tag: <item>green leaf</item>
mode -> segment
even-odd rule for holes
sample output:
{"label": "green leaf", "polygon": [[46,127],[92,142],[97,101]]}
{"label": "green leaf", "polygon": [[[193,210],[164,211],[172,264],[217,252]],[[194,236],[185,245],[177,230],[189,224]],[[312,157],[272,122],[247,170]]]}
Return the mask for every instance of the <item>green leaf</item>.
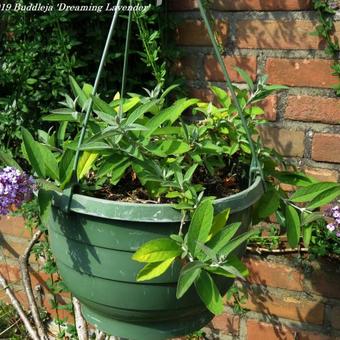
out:
{"label": "green leaf", "polygon": [[41,150],[41,154],[42,154],[45,167],[46,171],[46,175],[55,180],[59,180],[60,178],[59,169],[57,161],[54,155],[45,145],[39,144],[38,144]]}
{"label": "green leaf", "polygon": [[163,135],[167,136],[170,135],[182,135],[183,133],[183,129],[180,127],[172,126],[170,127],[166,127],[158,128],[151,134],[154,135],[160,136]]}
{"label": "green leaf", "polygon": [[230,107],[231,103],[231,99],[227,92],[223,89],[216,86],[211,86],[211,89],[214,94],[222,106],[227,109]]}
{"label": "green leaf", "polygon": [[116,154],[118,155],[113,155],[105,159],[98,171],[97,174],[98,178],[99,177],[107,176],[114,168],[118,168],[122,165],[125,164],[128,159],[126,156],[120,155]]}
{"label": "green leaf", "polygon": [[[138,97],[131,97],[133,98],[126,99],[125,98],[124,103],[122,107],[122,113],[126,113],[127,112],[133,108],[140,102],[140,98]],[[116,107],[115,110],[118,114],[120,104],[120,101],[118,101],[119,106],[118,104]]]}
{"label": "green leaf", "polygon": [[132,257],[133,260],[140,262],[144,262],[151,263],[164,261],[178,256],[181,254],[181,250],[178,244],[173,240],[169,238],[162,238],[160,239],[152,240],[142,245],[135,253]]}
{"label": "green leaf", "polygon": [[60,177],[61,187],[64,188],[67,183],[71,180],[72,175],[72,171],[74,163],[74,158],[75,154],[74,151],[70,150],[71,149],[66,149],[60,161],[59,165]]}
{"label": "green leaf", "polygon": [[278,210],[275,212],[275,216],[277,221],[281,227],[285,228],[286,223],[286,219],[284,215],[284,212],[280,210]]}
{"label": "green leaf", "polygon": [[45,228],[47,228],[49,223],[51,211],[51,208],[52,196],[50,191],[42,189],[40,189],[38,193],[38,198],[39,210],[40,214],[39,214],[41,221],[43,224]]}
{"label": "green leaf", "polygon": [[156,131],[164,123],[168,121],[172,124],[174,122],[178,119],[183,112],[189,107],[196,104],[200,100],[194,99],[189,99],[182,98],[174,103],[173,105],[163,110],[149,120],[145,126],[149,129],[145,133],[145,137],[150,137],[154,131]]}
{"label": "green leaf", "polygon": [[284,183],[297,186],[305,187],[317,182],[316,180],[311,177],[307,176],[303,173],[295,172],[282,171],[280,172],[276,171],[271,174],[275,177],[281,182]]}
{"label": "green leaf", "polygon": [[193,255],[191,256],[196,256],[199,250],[200,250],[197,244],[197,242],[205,243],[207,241],[210,230],[212,226],[213,218],[213,206],[212,199],[207,199],[200,204],[196,209],[193,215],[189,228],[187,235],[188,235],[188,246],[189,252]]}
{"label": "green leaf", "polygon": [[111,178],[110,180],[111,184],[115,185],[118,183],[125,173],[125,172],[129,167],[131,164],[130,160],[129,159],[125,159],[124,161],[119,164],[116,164],[112,170],[111,174]]}
{"label": "green leaf", "polygon": [[[231,256],[226,263],[227,267],[228,268],[220,267],[210,267],[206,268],[208,271],[213,273],[217,275],[223,276],[231,278],[235,278],[235,276],[239,276],[239,277],[243,278],[249,275],[249,271],[247,267],[245,265],[238,257],[234,256]],[[233,267],[232,272],[233,270],[234,274],[230,271],[229,272],[229,267]]]}
{"label": "green leaf", "polygon": [[102,142],[90,142],[83,145],[79,148],[79,150],[84,151],[97,151],[108,150],[112,150],[112,147],[106,143]]}
{"label": "green leaf", "polygon": [[95,110],[95,112],[100,119],[106,123],[117,128],[117,125],[115,117],[113,117],[110,115],[106,113],[101,111]]}
{"label": "green leaf", "polygon": [[335,187],[339,187],[339,183],[329,182],[321,182],[323,183],[318,183],[310,185],[306,187],[301,188],[294,193],[290,198],[291,201],[296,202],[305,202],[313,200],[314,198],[323,192],[327,190]]}
{"label": "green leaf", "polygon": [[173,257],[161,262],[148,263],[148,264],[144,266],[144,268],[140,270],[137,276],[137,281],[139,282],[153,279],[162,275],[172,264],[176,258],[177,257]]}
{"label": "green leaf", "polygon": [[88,144],[89,143],[99,142],[107,139],[108,138],[113,138],[111,137],[118,138],[123,134],[121,133],[123,132],[119,131],[118,126],[108,126],[108,127],[101,131],[97,133],[88,140]]}
{"label": "green leaf", "polygon": [[305,225],[303,228],[303,239],[304,247],[308,248],[311,240],[313,228],[312,225]]}
{"label": "green leaf", "polygon": [[219,267],[227,273],[229,273],[233,276],[241,279],[244,280],[244,276],[238,271],[238,269],[231,265],[225,264],[227,265],[222,265]]}
{"label": "green leaf", "polygon": [[299,243],[301,233],[301,229],[300,220],[298,213],[295,208],[289,205],[287,205],[285,211],[286,218],[287,236],[289,245],[293,248],[297,247]]}
{"label": "green leaf", "polygon": [[242,69],[238,67],[235,67],[236,70],[244,81],[246,82],[250,91],[253,92],[254,90],[254,84],[251,78],[247,72]]}
{"label": "green leaf", "polygon": [[201,270],[204,265],[202,262],[196,261],[192,261],[194,262],[187,263],[181,270],[180,275],[178,281],[176,295],[177,299],[181,298],[187,291],[191,286],[200,274]]}
{"label": "green leaf", "polygon": [[89,172],[98,156],[98,153],[93,153],[85,151],[81,157],[78,164],[77,171],[77,177],[79,181],[82,178]]}
{"label": "green leaf", "polygon": [[279,208],[280,202],[280,196],[276,189],[275,188],[271,188],[267,191],[266,191],[259,201],[256,206],[256,213],[259,218],[264,218],[269,216],[275,212]]}
{"label": "green leaf", "polygon": [[231,209],[229,207],[218,214],[214,216],[214,217],[211,230],[210,232],[209,239],[210,239],[214,236],[222,229],[225,227],[230,214]]}
{"label": "green leaf", "polygon": [[33,78],[28,78],[26,81],[26,82],[28,85],[32,85],[36,83],[38,80]]}
{"label": "green leaf", "polygon": [[92,85],[90,84],[84,83],[82,90],[88,99],[89,98],[90,98],[92,94],[94,89]]}
{"label": "green leaf", "polygon": [[218,262],[218,259],[215,251],[204,244],[200,242],[197,242],[197,245],[199,249],[204,253],[196,255],[199,259],[205,262],[207,262],[211,260],[214,262]]}
{"label": "green leaf", "polygon": [[316,209],[329,203],[335,199],[339,196],[340,196],[340,185],[336,186],[338,187],[334,187],[322,192],[315,197],[310,203],[307,209],[312,210]]}
{"label": "green leaf", "polygon": [[209,140],[207,140],[202,143],[202,151],[210,153],[211,152],[215,152],[219,154],[223,153],[223,149],[222,148],[211,141]]}
{"label": "green leaf", "polygon": [[216,254],[228,244],[228,243],[236,233],[240,227],[242,223],[234,223],[229,225],[225,228],[219,231],[207,244],[208,247],[212,249],[215,253]]}
{"label": "green leaf", "polygon": [[187,152],[191,149],[190,145],[186,143],[181,141],[169,140],[164,140],[166,141],[152,142],[146,146],[146,149],[157,156],[162,157],[167,157],[170,155],[179,155]]}
{"label": "green leaf", "polygon": [[53,113],[43,116],[42,119],[43,121],[58,122],[66,122],[70,121],[71,122],[75,122],[79,121],[79,113],[74,111],[70,109],[65,109],[67,108],[60,110],[56,110],[52,111]]}
{"label": "green leaf", "polygon": [[195,164],[191,166],[186,172],[184,176],[184,182],[185,182],[189,183],[191,180],[194,173],[198,166],[198,164]]}
{"label": "green leaf", "polygon": [[35,141],[29,131],[22,127],[21,129],[22,133],[23,140],[28,159],[31,165],[39,177],[45,177],[46,173],[45,164],[43,160],[43,156],[41,152],[41,148],[40,148],[38,143]]}
{"label": "green leaf", "polygon": [[244,111],[246,112],[252,116],[252,117],[256,117],[255,116],[264,114],[264,110],[261,108],[257,106],[253,106],[249,108]]}
{"label": "green leaf", "polygon": [[16,161],[9,155],[5,152],[1,150],[0,151],[0,160],[3,164],[8,166],[13,167],[21,171],[22,171],[22,169]]}
{"label": "green leaf", "polygon": [[259,232],[256,230],[251,230],[253,231],[246,232],[235,238],[231,241],[218,252],[218,255],[222,256],[226,258],[237,248],[243,243],[253,236]]}
{"label": "green leaf", "polygon": [[101,112],[107,115],[112,119],[117,115],[116,111],[107,103],[98,97],[96,96],[92,96],[94,108],[95,111],[98,115],[97,111]]}
{"label": "green leaf", "polygon": [[195,282],[195,287],[198,294],[205,305],[213,314],[218,315],[222,313],[224,308],[223,307],[223,303],[222,298],[215,283],[209,273],[205,271],[201,271],[199,276]]}
{"label": "green leaf", "polygon": [[166,97],[172,90],[180,86],[180,84],[174,84],[170,86],[165,90],[164,91],[161,96],[160,98],[162,99]]}
{"label": "green leaf", "polygon": [[142,117],[145,113],[150,112],[150,111],[153,107],[159,103],[159,100],[155,100],[148,102],[140,106],[131,113],[129,115],[127,119],[123,124],[123,126],[127,126],[134,123],[137,120]]}
{"label": "green leaf", "polygon": [[289,87],[287,86],[281,85],[277,85],[273,84],[275,85],[265,85],[265,90],[270,91],[276,91],[289,89]]}
{"label": "green leaf", "polygon": [[88,99],[87,97],[78,84],[75,79],[71,76],[69,77],[72,90],[74,95],[78,98],[78,102],[83,109]]}
{"label": "green leaf", "polygon": [[62,122],[59,127],[57,133],[57,145],[60,147],[62,147],[64,143],[66,131],[68,124],[68,122]]}
{"label": "green leaf", "polygon": [[317,220],[325,218],[323,217],[325,216],[321,213],[317,212],[310,213],[304,212],[301,217],[302,218],[301,225],[302,226],[303,226],[307,225]]}

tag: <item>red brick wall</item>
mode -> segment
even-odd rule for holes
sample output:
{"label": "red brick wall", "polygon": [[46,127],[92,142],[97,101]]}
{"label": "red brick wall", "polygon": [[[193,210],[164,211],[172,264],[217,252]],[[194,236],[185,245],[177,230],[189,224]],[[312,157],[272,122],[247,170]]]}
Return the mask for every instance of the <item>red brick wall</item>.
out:
{"label": "red brick wall", "polygon": [[[308,173],[314,175],[324,181],[335,181],[339,180],[340,160],[340,98],[336,98],[335,93],[330,87],[340,81],[332,73],[331,67],[332,63],[324,52],[324,43],[319,37],[310,34],[315,28],[318,22],[316,13],[311,9],[311,0],[283,0],[277,1],[265,0],[214,0],[211,5],[214,10],[217,26],[220,32],[219,39],[225,50],[224,60],[231,74],[232,80],[238,84],[242,81],[232,67],[236,65],[248,71],[254,80],[258,74],[268,73],[270,83],[289,85],[290,89],[270,98],[266,103],[267,115],[272,123],[261,133],[266,144],[275,148],[285,156],[295,158],[297,165],[307,169]],[[203,26],[195,0],[168,0],[169,8],[178,23],[176,34],[177,43],[184,57],[178,62],[177,71],[185,77],[192,95],[211,99],[211,95],[206,88],[209,83],[223,86],[223,76],[214,56],[207,34]],[[335,22],[336,36],[340,39],[340,22]]]}
{"label": "red brick wall", "polygon": [[[220,340],[229,339],[232,335],[234,339],[253,339],[257,340],[264,336],[266,340],[279,339],[322,340],[340,339],[340,273],[339,264],[321,261],[312,263],[301,262],[298,257],[283,257],[279,256],[259,257],[247,255],[246,263],[251,273],[245,285],[250,297],[243,307],[249,311],[241,316],[233,313],[232,302],[226,303],[224,314],[215,318],[211,324],[205,330],[212,340],[211,332]],[[18,256],[22,254],[29,240],[30,234],[24,227],[24,220],[19,217],[9,218],[5,217],[0,219],[0,273],[5,276],[22,301],[26,301],[20,282],[20,273],[17,260]],[[55,315],[55,311],[50,308],[49,300],[51,295],[46,285],[46,280],[50,277],[41,271],[42,262],[31,257],[33,286],[41,285],[44,291],[43,301],[48,311]],[[69,302],[69,294],[64,294],[58,298],[61,304]],[[71,322],[72,318],[63,310],[59,310],[59,317],[68,316]],[[0,289],[0,299],[7,301],[5,294]]]}
{"label": "red brick wall", "polygon": [[[5,278],[12,288],[21,302],[27,307],[27,299],[21,284],[21,275],[19,267],[18,259],[24,252],[31,238],[31,234],[29,230],[25,229],[23,217],[10,217],[2,216],[0,219],[0,272]],[[56,310],[52,309],[50,302],[53,296],[49,290],[46,281],[51,279],[51,276],[42,270],[44,259],[36,259],[34,255],[30,256],[31,272],[31,279],[33,288],[42,287],[42,294],[37,295],[39,302],[40,298],[45,309],[54,316],[56,316]],[[57,299],[60,305],[64,305],[70,302],[70,295],[63,292],[61,296],[57,295]],[[63,318],[67,317],[70,323],[73,319],[73,316],[61,308],[58,312],[58,317]],[[0,289],[0,300],[8,302],[9,301],[3,290]],[[53,279],[57,281],[57,275],[54,275]]]}

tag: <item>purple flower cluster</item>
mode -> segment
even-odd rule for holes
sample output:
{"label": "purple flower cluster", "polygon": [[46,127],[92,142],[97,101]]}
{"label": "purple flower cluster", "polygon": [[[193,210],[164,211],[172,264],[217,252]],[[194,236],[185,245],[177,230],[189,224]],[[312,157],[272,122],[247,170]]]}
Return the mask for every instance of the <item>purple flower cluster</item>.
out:
{"label": "purple flower cluster", "polygon": [[340,1],[338,0],[329,0],[328,3],[331,8],[335,10],[339,9],[340,7]]}
{"label": "purple flower cluster", "polygon": [[34,187],[34,181],[33,177],[29,176],[25,173],[11,167],[6,167],[0,170],[0,215],[4,215],[8,214],[11,209],[20,207],[23,203],[31,198]]}
{"label": "purple flower cluster", "polygon": [[325,215],[326,217],[330,217],[332,220],[328,225],[327,223],[327,228],[330,232],[334,232],[338,238],[339,236],[340,238],[340,209],[339,205],[334,205],[334,206],[330,208],[325,211]]}

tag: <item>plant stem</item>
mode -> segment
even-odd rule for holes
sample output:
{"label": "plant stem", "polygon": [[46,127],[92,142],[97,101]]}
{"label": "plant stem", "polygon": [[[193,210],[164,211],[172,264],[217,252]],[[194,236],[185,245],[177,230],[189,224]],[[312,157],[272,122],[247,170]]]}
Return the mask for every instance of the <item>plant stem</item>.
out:
{"label": "plant stem", "polygon": [[0,286],[2,286],[6,294],[9,298],[11,302],[11,303],[16,310],[25,327],[28,332],[30,337],[34,340],[41,340],[38,335],[36,331],[31,324],[28,319],[18,300],[12,291],[9,287],[6,281],[2,275],[0,273]]}
{"label": "plant stem", "polygon": [[73,296],[72,301],[74,309],[75,321],[75,322],[77,333],[79,340],[88,340],[88,334],[86,321],[84,319],[81,313],[81,309],[79,300]]}
{"label": "plant stem", "polygon": [[26,294],[34,322],[40,338],[44,340],[48,338],[43,325],[40,317],[39,312],[34,296],[30,277],[28,267],[28,260],[33,246],[37,243],[43,232],[39,229],[33,236],[33,237],[25,251],[23,256],[20,256],[19,261],[24,289]]}

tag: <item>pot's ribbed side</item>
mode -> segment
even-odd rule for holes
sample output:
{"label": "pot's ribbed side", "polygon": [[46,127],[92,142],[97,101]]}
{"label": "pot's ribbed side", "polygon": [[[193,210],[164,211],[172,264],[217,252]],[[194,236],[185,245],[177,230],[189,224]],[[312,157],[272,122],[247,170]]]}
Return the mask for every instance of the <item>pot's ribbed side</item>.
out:
{"label": "pot's ribbed side", "polygon": [[[141,223],[111,220],[90,216],[86,216],[74,213],[67,214],[54,207],[48,231],[52,250],[56,258],[59,270],[66,284],[71,291],[82,303],[85,307],[85,314],[91,322],[104,323],[101,327],[110,332],[131,339],[160,339],[188,333],[205,325],[213,317],[205,310],[193,288],[182,299],[176,300],[176,284],[179,272],[179,262],[175,264],[169,271],[160,277],[144,283],[137,283],[135,277],[143,265],[130,259],[134,252],[140,245],[152,239],[167,236],[178,231],[179,223]],[[251,214],[243,212],[232,215],[232,221],[243,221],[243,230],[248,228]],[[225,279],[220,282],[221,289],[225,292],[232,284],[232,280]],[[148,331],[148,336],[144,338],[137,336],[140,332],[139,326]],[[137,333],[130,334],[133,328]],[[156,326],[156,334],[152,335]]]}
{"label": "pot's ribbed side", "polygon": [[[178,232],[179,224],[175,217],[173,222],[163,220],[156,206],[157,218],[153,221],[137,222],[135,216],[131,216],[131,221],[104,217],[102,213],[98,216],[74,211],[67,213],[54,204],[51,215],[49,226],[49,235],[52,251],[55,256],[60,273],[71,292],[82,302],[84,316],[92,323],[97,324],[99,328],[111,334],[138,340],[157,340],[187,334],[202,327],[210,321],[212,316],[203,306],[194,289],[191,289],[181,300],[176,300],[176,287],[180,266],[178,262],[165,274],[151,281],[136,283],[136,276],[143,265],[132,260],[132,255],[141,245],[150,240],[166,236]],[[248,207],[242,211],[234,212],[230,218],[230,222],[241,221],[242,225],[240,232],[247,230],[251,223],[251,210],[249,201]],[[220,280],[219,286],[224,294],[230,286],[233,280],[225,278]],[[126,209],[131,214],[130,204],[126,203],[126,207],[120,204],[120,209]],[[120,211],[119,216],[127,216],[127,212]],[[83,196],[82,203],[86,208],[86,200]],[[113,212],[106,211],[105,216]],[[240,205],[248,204],[243,201]]]}

